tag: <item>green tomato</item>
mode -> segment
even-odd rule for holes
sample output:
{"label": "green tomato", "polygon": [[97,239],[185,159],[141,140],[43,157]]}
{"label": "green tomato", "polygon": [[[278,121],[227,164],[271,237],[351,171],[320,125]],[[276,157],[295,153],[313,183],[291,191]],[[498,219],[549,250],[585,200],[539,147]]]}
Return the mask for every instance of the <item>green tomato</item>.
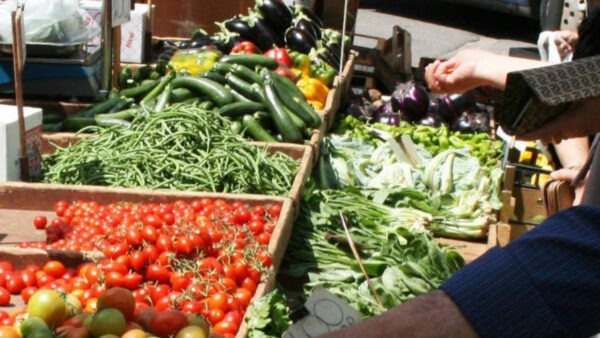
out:
{"label": "green tomato", "polygon": [[28,303],[28,312],[30,317],[38,317],[44,320],[49,327],[52,328],[61,324],[66,319],[67,309],[64,298],[55,290],[42,289],[35,292],[31,297]]}
{"label": "green tomato", "polygon": [[206,338],[208,337],[208,333],[201,327],[197,326],[189,325],[178,331],[176,335],[175,334],[175,338]]}
{"label": "green tomato", "polygon": [[55,338],[55,336],[53,332],[48,328],[44,329],[40,329],[30,332],[27,336],[23,336],[23,338]]}
{"label": "green tomato", "polygon": [[21,335],[23,337],[27,337],[33,332],[39,330],[49,330],[48,326],[44,320],[38,317],[29,317],[19,324]]}
{"label": "green tomato", "polygon": [[112,308],[106,308],[97,312],[93,316],[90,323],[89,327],[93,337],[99,338],[104,335],[115,335],[120,337],[126,330],[126,321],[124,316],[119,310]]}
{"label": "green tomato", "polygon": [[68,293],[65,296],[65,301],[67,314],[67,318],[69,318],[81,313],[83,309],[83,307],[81,303],[75,295]]}

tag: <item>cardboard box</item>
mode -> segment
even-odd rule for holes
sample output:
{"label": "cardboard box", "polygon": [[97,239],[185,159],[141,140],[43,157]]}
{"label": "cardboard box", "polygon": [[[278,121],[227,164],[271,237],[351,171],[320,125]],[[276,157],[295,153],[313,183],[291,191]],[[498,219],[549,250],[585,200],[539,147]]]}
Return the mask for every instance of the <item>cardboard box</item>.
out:
{"label": "cardboard box", "polygon": [[[17,107],[12,105],[0,105],[0,164],[0,181],[21,181],[19,158],[20,136]],[[42,109],[31,107],[24,107],[24,111],[26,136],[26,153],[28,158],[29,176],[34,177],[40,176],[41,172],[41,159],[40,154],[42,123]]]}
{"label": "cardboard box", "polygon": [[[147,4],[135,3],[135,7],[131,12],[130,21],[121,26],[121,40],[120,57],[122,62],[136,63],[140,63],[144,62],[149,53],[154,23],[153,22],[153,10],[149,14],[149,7]],[[82,9],[84,22],[91,33],[96,32],[102,27],[102,1],[87,0],[80,3]],[[90,41],[90,44],[100,44],[100,35]]]}
{"label": "cardboard box", "polygon": [[148,35],[152,35],[153,18],[148,19],[149,13],[149,5],[136,3],[134,10],[131,11],[131,20],[121,26],[121,61],[123,62],[140,63],[145,61],[147,53]]}

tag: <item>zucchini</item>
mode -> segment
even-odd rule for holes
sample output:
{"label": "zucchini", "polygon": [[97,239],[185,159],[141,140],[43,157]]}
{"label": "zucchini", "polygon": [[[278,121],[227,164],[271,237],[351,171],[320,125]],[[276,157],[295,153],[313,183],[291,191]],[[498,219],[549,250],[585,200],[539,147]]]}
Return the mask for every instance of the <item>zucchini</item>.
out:
{"label": "zucchini", "polygon": [[141,84],[137,86],[121,90],[119,94],[123,97],[127,97],[136,99],[144,97],[148,93],[158,85],[158,81],[154,80],[146,80]]}
{"label": "zucchini", "polygon": [[225,84],[226,82],[226,80],[223,74],[220,73],[215,71],[208,71],[199,75],[199,76],[207,78],[217,82],[221,84]]}
{"label": "zucchini", "polygon": [[55,123],[62,122],[63,118],[63,116],[59,114],[53,113],[46,113],[48,114],[43,114],[42,119],[42,123],[45,124]]}
{"label": "zucchini", "polygon": [[164,89],[160,94],[157,99],[157,101],[154,107],[154,111],[159,112],[163,111],[164,107],[168,105],[171,102],[169,101],[171,94],[171,90],[172,86],[169,82]]}
{"label": "zucchini", "polygon": [[121,111],[130,107],[135,101],[134,99],[130,98],[123,98],[123,99],[111,108],[107,113],[112,113]]}
{"label": "zucchini", "polygon": [[259,94],[256,90],[253,90],[252,85],[240,78],[231,73],[225,75],[228,85],[234,90],[250,100],[256,102],[263,102],[264,97]]}
{"label": "zucchini", "polygon": [[138,114],[138,109],[136,108],[130,108],[132,109],[123,110],[118,112],[102,114],[95,115],[96,121],[107,119],[133,120],[132,119]]}
{"label": "zucchini", "polygon": [[241,94],[235,90],[231,88],[229,88],[229,89],[237,102],[255,102]]}
{"label": "zucchini", "polygon": [[303,142],[303,138],[299,128],[295,125],[290,116],[286,111],[285,108],[279,99],[275,91],[273,82],[271,79],[267,79],[264,84],[265,98],[265,103],[273,119],[277,130],[282,135],[284,142],[301,143]]}
{"label": "zucchini", "polygon": [[92,117],[97,114],[106,113],[116,105],[124,99],[118,97],[114,97],[88,107],[88,109],[79,112],[74,116],[79,117]]}
{"label": "zucchini", "polygon": [[254,139],[258,141],[273,142],[278,142],[265,128],[263,128],[260,124],[252,115],[244,115],[242,119],[242,124],[245,128],[245,131]]}
{"label": "zucchini", "polygon": [[228,63],[220,62],[215,62],[211,67],[209,71],[210,72],[215,72],[222,75],[226,75],[226,74],[231,72],[231,69],[232,65]]}
{"label": "zucchini", "polygon": [[186,88],[182,87],[180,88],[172,89],[170,93],[170,97],[169,100],[171,103],[175,103],[184,101],[190,98],[191,98],[195,97],[194,93],[190,90]]}
{"label": "zucchini", "polygon": [[231,68],[231,72],[235,75],[244,80],[252,84],[252,83],[256,83],[260,85],[263,85],[264,81],[263,77],[256,72],[249,68],[243,65],[239,64],[234,64]]}
{"label": "zucchini", "polygon": [[264,104],[256,102],[234,102],[227,105],[223,106],[218,110],[218,114],[222,116],[231,117],[238,117],[242,116],[246,114],[252,114],[258,111],[266,109],[265,108]]}
{"label": "zucchini", "polygon": [[59,122],[55,122],[43,123],[42,127],[42,131],[47,132],[55,132],[62,131],[63,129],[63,122],[61,121]]}
{"label": "zucchini", "polygon": [[205,101],[203,101],[199,103],[198,107],[205,110],[211,110],[215,108],[213,102],[209,100]]}
{"label": "zucchini", "polygon": [[[150,102],[156,98],[162,93],[173,78],[173,73],[170,74],[165,76],[161,78],[157,85],[149,92],[146,94],[140,102],[140,104],[146,104]],[[170,91],[170,86],[169,89]]]}
{"label": "zucchini", "polygon": [[261,54],[230,54],[224,56],[219,60],[221,63],[238,64],[243,65],[251,69],[254,69],[258,66],[267,68],[272,70],[276,69],[279,65],[275,59],[265,56]]}
{"label": "zucchini", "polygon": [[301,131],[304,131],[307,127],[306,123],[297,115],[286,107],[284,105],[283,108],[285,111],[290,117],[295,126]]}
{"label": "zucchini", "polygon": [[132,124],[131,123],[130,121],[114,118],[109,118],[105,119],[98,119],[96,122],[98,126],[105,127],[109,127],[117,125],[120,126],[128,127]]}
{"label": "zucchini", "polygon": [[91,126],[97,125],[96,121],[94,117],[90,117],[72,116],[74,117],[69,117],[63,120],[63,130],[68,131],[72,131],[76,132],[86,127]]}
{"label": "zucchini", "polygon": [[[288,108],[299,116],[308,126],[316,128],[321,124],[321,117],[317,114],[313,108],[306,100],[306,99],[302,93],[292,81],[285,77],[275,74],[272,77],[275,84],[275,89],[281,100]],[[271,75],[267,75],[269,78]]]}
{"label": "zucchini", "polygon": [[214,102],[219,106],[223,106],[234,101],[234,98],[230,91],[222,85],[217,82],[210,79],[201,77],[184,76],[173,79],[172,83],[173,89],[183,87],[199,92],[208,96],[210,100]]}
{"label": "zucchini", "polygon": [[140,83],[145,80],[149,78],[150,75],[153,70],[151,66],[147,65],[146,65],[136,69],[133,73],[133,80],[138,83]]}
{"label": "zucchini", "polygon": [[230,130],[235,134],[241,135],[243,131],[243,127],[244,128],[241,121],[237,120],[234,121],[233,120],[230,126]]}

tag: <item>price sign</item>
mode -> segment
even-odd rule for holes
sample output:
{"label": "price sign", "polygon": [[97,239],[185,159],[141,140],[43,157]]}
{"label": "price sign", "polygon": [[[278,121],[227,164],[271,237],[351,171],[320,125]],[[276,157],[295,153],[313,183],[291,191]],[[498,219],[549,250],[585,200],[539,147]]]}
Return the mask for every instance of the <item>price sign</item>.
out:
{"label": "price sign", "polygon": [[112,0],[111,6],[112,12],[112,28],[117,27],[125,23],[130,21],[131,4],[131,0]]}
{"label": "price sign", "polygon": [[315,337],[325,333],[332,332],[361,321],[361,314],[342,300],[323,288],[316,288],[304,305],[304,307],[308,310],[309,314],[297,322],[293,324],[283,336],[285,338],[304,338]]}

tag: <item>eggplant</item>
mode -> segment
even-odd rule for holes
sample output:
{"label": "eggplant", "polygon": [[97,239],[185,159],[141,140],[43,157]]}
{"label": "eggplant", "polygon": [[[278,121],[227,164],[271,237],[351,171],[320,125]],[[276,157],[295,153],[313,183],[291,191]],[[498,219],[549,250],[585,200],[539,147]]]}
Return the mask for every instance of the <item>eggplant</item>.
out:
{"label": "eggplant", "polygon": [[312,48],[316,47],[316,42],[308,33],[301,29],[294,27],[290,27],[285,33],[285,43],[286,47],[292,50],[305,54],[309,54]]}
{"label": "eggplant", "polygon": [[255,0],[256,9],[261,13],[262,17],[269,22],[269,23],[275,30],[284,31],[291,26],[293,17],[290,10],[282,0]]}
{"label": "eggplant", "polygon": [[293,26],[297,28],[301,29],[305,31],[310,35],[312,36],[314,40],[320,40],[321,38],[321,29],[315,24],[306,17],[299,17],[294,20],[294,22]]}
{"label": "eggplant", "polygon": [[306,16],[319,27],[323,27],[323,23],[321,19],[311,10],[305,6],[297,4],[297,5],[290,6],[295,17],[303,15]]}
{"label": "eggplant", "polygon": [[426,116],[429,106],[430,98],[424,87],[413,81],[397,85],[392,94],[391,101],[394,111],[400,111],[409,121],[414,122],[419,120]]}
{"label": "eggplant", "polygon": [[195,30],[190,39],[192,42],[197,41],[203,41],[210,38],[209,34],[203,29],[201,28],[199,28]]}
{"label": "eggplant", "polygon": [[415,122],[415,123],[419,125],[423,125],[433,127],[439,127],[442,125],[442,121],[438,115],[431,113],[427,113],[423,118]]}
{"label": "eggplant", "polygon": [[255,34],[254,38],[250,39],[261,51],[266,51],[276,46],[280,47],[284,46],[284,40],[282,31],[275,31],[261,15],[258,12],[254,11],[247,16],[242,19],[247,21],[249,25],[253,30]]}
{"label": "eggplant", "polygon": [[239,34],[243,39],[248,40],[254,42],[256,38],[256,32],[254,28],[245,20],[241,16],[237,15],[227,20],[222,23],[215,24],[222,29],[220,30],[225,30],[230,32]]}
{"label": "eggplant", "polygon": [[244,40],[239,34],[227,32],[219,32],[213,35],[212,44],[216,46],[221,52],[225,54],[229,54],[232,48],[239,43]]}
{"label": "eggplant", "polygon": [[380,106],[375,109],[372,116],[374,122],[397,126],[400,125],[401,120],[401,116],[396,112],[393,109],[390,101],[386,101]]}

